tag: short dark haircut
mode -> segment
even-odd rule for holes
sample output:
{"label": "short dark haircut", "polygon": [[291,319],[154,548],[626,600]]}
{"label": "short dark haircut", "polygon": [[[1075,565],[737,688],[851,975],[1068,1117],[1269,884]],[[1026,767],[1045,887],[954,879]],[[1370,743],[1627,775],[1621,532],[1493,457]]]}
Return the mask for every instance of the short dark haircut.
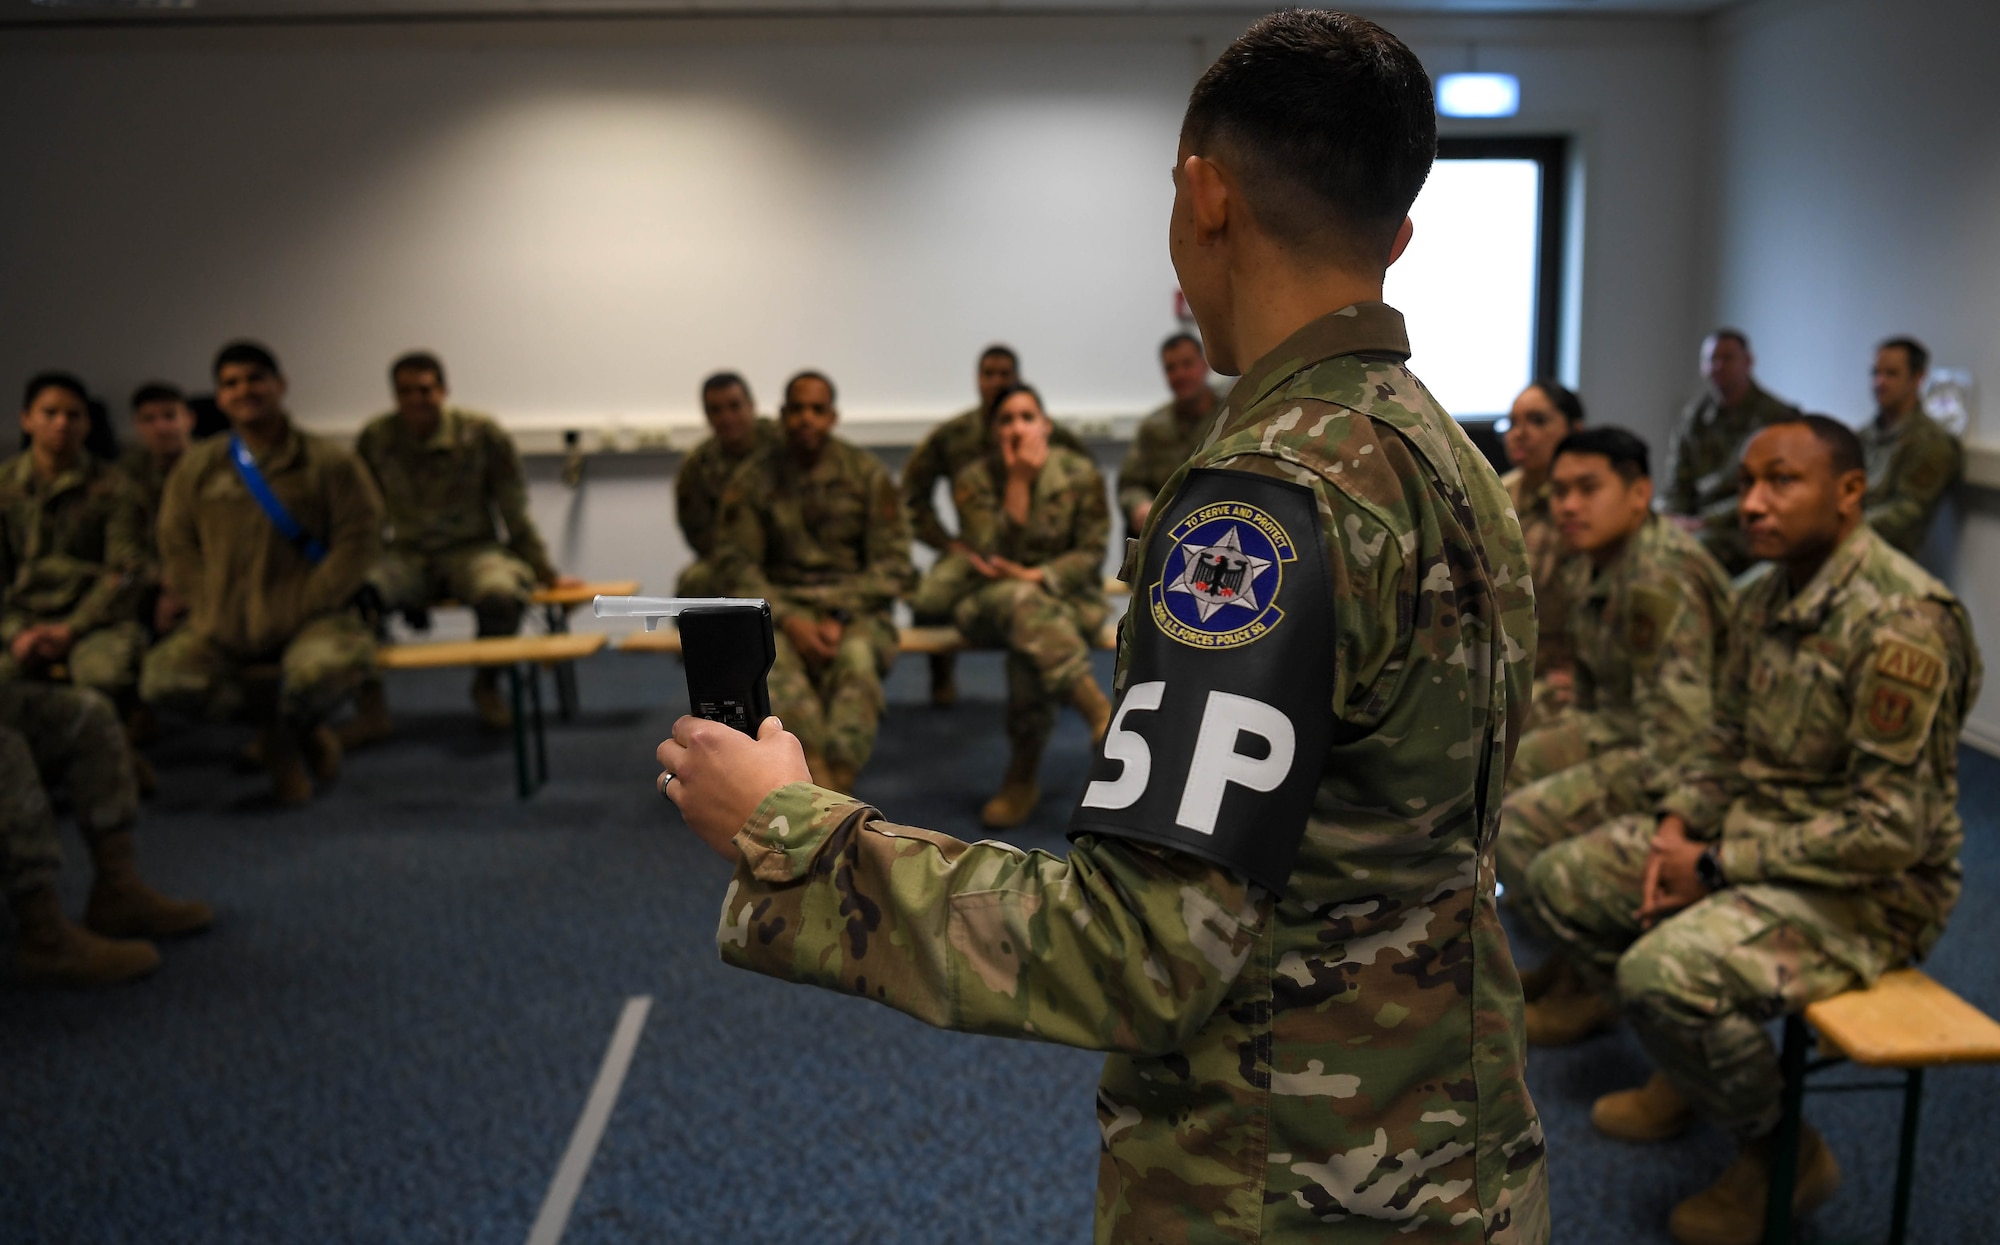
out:
{"label": "short dark haircut", "polygon": [[1714,329],[1706,336],[1705,341],[1733,341],[1747,353],[1751,351],[1750,341],[1745,333],[1739,329],[1725,326]]}
{"label": "short dark haircut", "polygon": [[444,366],[437,355],[428,351],[418,350],[404,353],[393,361],[389,369],[389,376],[393,385],[398,374],[405,372],[423,372],[434,375],[440,388],[448,388]]}
{"label": "short dark haircut", "polygon": [[1541,391],[1572,428],[1584,424],[1586,417],[1585,408],[1579,395],[1559,382],[1547,378],[1533,381],[1530,387]]}
{"label": "short dark haircut", "polygon": [[1851,426],[1838,419],[1819,413],[1798,413],[1770,421],[1764,429],[1793,425],[1805,425],[1828,451],[1836,478],[1852,471],[1866,471],[1865,453],[1859,437]]}
{"label": "short dark haircut", "polygon": [[251,365],[261,368],[275,376],[283,376],[282,371],[273,353],[260,343],[246,339],[238,339],[227,344],[219,350],[214,359],[211,371],[212,377],[219,377],[224,367],[231,365]]}
{"label": "short dark haircut", "polygon": [[1557,446],[1551,458],[1552,462],[1566,454],[1601,455],[1609,460],[1613,469],[1628,483],[1641,478],[1651,479],[1648,445],[1629,430],[1613,426],[1600,426],[1577,430],[1567,435]]}
{"label": "short dark haircut", "polygon": [[1201,342],[1194,334],[1186,331],[1181,331],[1171,335],[1164,340],[1158,351],[1163,355],[1168,351],[1180,345],[1185,344],[1193,346],[1197,352],[1205,355],[1205,351]]}
{"label": "short dark haircut", "polygon": [[88,406],[90,402],[90,397],[82,381],[72,373],[58,370],[48,370],[32,375],[24,387],[22,403],[23,412],[32,407],[37,397],[47,388],[58,388],[66,391]]}
{"label": "short dark haircut", "polygon": [[1014,367],[1019,368],[1019,361],[1017,353],[1010,347],[1001,343],[995,343],[986,347],[979,356],[979,362],[983,364],[986,359],[996,357],[1005,357]]}
{"label": "short dark haircut", "polygon": [[1025,393],[1033,398],[1037,407],[1043,414],[1044,418],[1049,418],[1046,405],[1038,391],[1032,386],[1022,383],[1017,383],[1001,388],[987,406],[985,413],[986,422],[990,426],[1001,405],[1013,396]]}
{"label": "short dark haircut", "polygon": [[1184,118],[1180,138],[1196,156],[1220,151],[1240,180],[1251,213],[1275,239],[1343,261],[1377,270],[1386,267],[1397,231],[1428,176],[1437,151],[1437,122],[1430,76],[1412,51],[1382,27],[1347,13],[1287,8],[1261,18],[1229,46],[1194,86]]}
{"label": "short dark haircut", "polygon": [[719,371],[705,378],[701,385],[700,392],[704,400],[710,392],[731,387],[736,387],[742,390],[746,399],[754,403],[751,389],[744,377],[733,371]]}
{"label": "short dark haircut", "polygon": [[160,381],[151,381],[137,387],[130,398],[130,405],[135,411],[142,406],[158,402],[185,403],[185,395],[179,388],[169,383]]}
{"label": "short dark haircut", "polygon": [[1922,375],[1927,374],[1931,357],[1929,350],[1914,338],[1907,336],[1896,336],[1883,341],[1877,349],[1882,350],[1900,347],[1905,353],[1912,375]]}
{"label": "short dark haircut", "polygon": [[826,385],[829,391],[829,403],[837,403],[837,390],[831,379],[820,371],[808,369],[797,373],[787,380],[784,389],[784,399],[786,406],[791,404],[793,390],[798,383],[810,380],[816,380]]}

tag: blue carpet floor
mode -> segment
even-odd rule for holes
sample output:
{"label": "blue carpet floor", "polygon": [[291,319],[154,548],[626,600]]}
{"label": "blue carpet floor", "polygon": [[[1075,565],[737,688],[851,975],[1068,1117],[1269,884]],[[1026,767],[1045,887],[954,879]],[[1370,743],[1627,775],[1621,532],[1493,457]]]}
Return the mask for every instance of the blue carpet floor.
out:
{"label": "blue carpet floor", "polygon": [[[155,748],[163,789],[142,822],[142,863],[162,888],[215,902],[217,929],[167,949],[164,969],[148,982],[93,994],[33,991],[0,977],[0,1242],[524,1242],[628,996],[656,1002],[565,1242],[1047,1242],[1087,1240],[1097,1144],[1093,1054],[935,1032],[882,1008],[721,968],[711,941],[726,868],[691,839],[652,789],[651,749],[683,705],[679,668],[668,659],[605,655],[581,667],[584,714],[549,731],[554,782],[526,804],[514,798],[510,747],[474,732],[461,675],[397,675],[389,686],[402,732],[394,743],[351,757],[339,783],[308,810],[277,811],[228,763],[241,733],[192,729]],[[1585,1118],[1592,1096],[1642,1079],[1646,1067],[1628,1036],[1615,1034],[1569,1051],[1537,1054],[1530,1075],[1549,1132],[1558,1242],[1662,1242],[1666,1208],[1722,1167],[1728,1148],[1710,1131],[1648,1149],[1595,1139]],[[899,818],[966,834],[1004,763],[997,656],[962,662],[963,703],[948,713],[927,708],[921,662],[897,668],[882,743],[859,789]],[[1937,1072],[1926,1103],[1915,1241],[1999,1239],[2000,1069]],[[1999,1013],[2000,764],[1967,754],[1967,897],[1930,970],[1989,1011]],[[1817,1228],[1826,1241],[1878,1239],[1885,1226],[1896,1125],[1889,1096],[1841,1094],[1809,1102],[1849,1176]],[[1061,826],[1084,781],[1081,725],[1069,714],[1044,770],[1045,805],[1015,842],[1061,850]],[[74,911],[87,881],[78,848],[64,883]]]}

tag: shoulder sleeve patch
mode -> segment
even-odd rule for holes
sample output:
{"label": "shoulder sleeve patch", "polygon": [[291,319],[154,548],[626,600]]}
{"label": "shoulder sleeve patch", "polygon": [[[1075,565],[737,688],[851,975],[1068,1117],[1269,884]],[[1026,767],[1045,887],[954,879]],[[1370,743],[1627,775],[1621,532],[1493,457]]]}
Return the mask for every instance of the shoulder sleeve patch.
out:
{"label": "shoulder sleeve patch", "polygon": [[1947,662],[1944,655],[1905,639],[1886,637],[1879,642],[1866,668],[1856,694],[1849,736],[1855,747],[1898,765],[1913,764],[1921,754],[1928,739],[1947,685]]}
{"label": "shoulder sleeve patch", "polygon": [[1262,475],[1215,469],[1189,471],[1140,552],[1126,627],[1122,694],[1068,832],[1131,839],[1166,846],[1227,867],[1276,894],[1286,888],[1332,738],[1332,660],[1335,607],[1316,494],[1307,487]]}

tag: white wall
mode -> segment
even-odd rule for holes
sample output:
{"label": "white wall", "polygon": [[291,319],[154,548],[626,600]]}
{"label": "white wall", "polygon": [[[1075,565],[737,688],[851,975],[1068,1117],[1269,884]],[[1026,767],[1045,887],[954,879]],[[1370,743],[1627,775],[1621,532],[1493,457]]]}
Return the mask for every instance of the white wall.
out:
{"label": "white wall", "polygon": [[[443,352],[459,399],[497,412],[542,449],[569,426],[595,450],[600,432],[695,428],[697,378],[718,366],[745,369],[768,406],[783,375],[816,364],[839,379],[851,433],[883,439],[969,402],[972,355],[991,338],[1012,340],[1059,415],[1137,414],[1163,398],[1152,348],[1173,323],[1164,230],[1174,138],[1189,85],[1247,18],[1153,15],[1110,18],[807,19],[620,21],[0,33],[0,166],[10,174],[0,216],[0,379],[66,365],[114,400],[156,374],[199,388],[208,356],[226,336],[255,334],[280,351],[304,422],[341,431],[384,405],[388,357],[417,343]],[[1385,18],[1437,72],[1478,64],[1522,76],[1523,114],[1509,123],[1451,123],[1447,132],[1575,134],[1582,224],[1568,362],[1599,418],[1656,435],[1693,380],[1704,51],[1694,20],[1390,17]],[[650,454],[595,466],[577,497],[539,467],[533,503],[554,547],[588,573],[631,573],[664,590],[683,556],[665,501],[671,458]]]}
{"label": "white wall", "polygon": [[[1773,389],[1808,406],[1858,422],[1871,414],[1867,377],[1875,342],[1894,333],[1911,332],[1931,346],[1937,365],[1971,368],[1987,388],[1986,439],[2000,439],[1992,407],[2000,375],[2000,96],[1992,85],[1991,53],[2000,46],[2000,7],[1985,0],[1764,0],[1716,25],[1717,181],[1713,313],[1751,333],[1762,376]],[[2000,621],[2000,495],[1974,489],[1952,577],[1992,658]],[[1989,746],[2000,746],[2000,696],[1989,690],[1968,731]]]}

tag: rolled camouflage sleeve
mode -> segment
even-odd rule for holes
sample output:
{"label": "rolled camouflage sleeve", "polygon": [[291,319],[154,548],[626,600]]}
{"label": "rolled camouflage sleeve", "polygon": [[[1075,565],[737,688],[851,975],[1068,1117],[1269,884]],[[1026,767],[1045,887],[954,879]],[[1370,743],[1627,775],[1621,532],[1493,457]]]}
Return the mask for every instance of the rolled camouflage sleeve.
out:
{"label": "rolled camouflage sleeve", "polygon": [[682,461],[675,483],[677,521],[688,544],[699,558],[711,557],[717,548],[718,500],[707,488],[702,487],[704,472],[704,448],[698,448]]}
{"label": "rolled camouflage sleeve", "polygon": [[933,432],[918,444],[903,470],[900,483],[901,503],[906,514],[909,530],[916,539],[941,552],[955,539],[945,528],[937,512],[933,495],[936,481],[949,475],[938,433]]}
{"label": "rolled camouflage sleeve", "polygon": [[79,636],[134,616],[138,589],[144,581],[149,554],[145,539],[143,507],[134,488],[128,484],[120,488],[106,519],[103,570],[63,622]]}
{"label": "rolled camouflage sleeve", "polygon": [[1046,585],[1056,595],[1070,598],[1094,596],[1101,593],[1102,570],[1110,537],[1110,517],[1101,476],[1093,472],[1082,489],[1072,530],[1070,550],[1049,560],[1043,567]]}
{"label": "rolled camouflage sleeve", "polygon": [[870,998],[940,1028],[1041,1040],[1089,1049],[1158,1054],[1181,1048],[1203,1025],[1243,966],[1269,914],[1269,905],[1235,875],[1178,853],[1082,836],[1067,858],[886,823],[874,809],[830,791],[799,782],[771,794],[735,841],[743,856],[724,899],[717,941],[726,964]]}
{"label": "rolled camouflage sleeve", "polygon": [[[1911,868],[1927,857],[1936,828],[1947,822],[1955,785],[1948,780],[1965,708],[1966,671],[1956,625],[1935,605],[1902,615],[1879,631],[1847,672],[1848,702],[1854,707],[1847,738],[1849,759],[1844,802],[1794,819],[1751,813],[1726,818],[1720,848],[1722,871],[1731,883],[1780,881],[1839,889],[1864,889]],[[1901,662],[1899,668],[1935,671],[1928,688],[1882,672],[1889,662]]]}
{"label": "rolled camouflage sleeve", "polygon": [[713,555],[734,595],[766,599],[770,604],[775,622],[781,625],[791,617],[815,618],[814,612],[797,605],[779,591],[766,572],[768,536],[765,517],[754,501],[755,479],[751,472],[754,464],[744,464],[721,493]]}
{"label": "rolled camouflage sleeve", "polygon": [[887,611],[898,597],[911,590],[916,578],[911,559],[910,528],[894,484],[884,469],[870,487],[869,517],[865,539],[866,566],[843,595],[850,598],[848,608],[855,613]]}
{"label": "rolled camouflage sleeve", "polygon": [[[1650,611],[1656,617],[1664,615],[1658,626],[1658,638],[1650,661],[1635,662],[1633,687],[1640,748],[1649,755],[1669,761],[1684,754],[1714,720],[1715,626],[1695,591],[1664,583],[1658,590],[1634,594],[1634,611]],[[1672,595],[1677,588],[1686,593],[1682,598]]]}
{"label": "rolled camouflage sleeve", "polygon": [[1878,534],[1901,552],[1914,557],[1923,544],[1931,517],[1940,499],[1962,473],[1963,449],[1957,440],[1939,429],[1900,448],[1892,461],[1886,480],[1866,507],[1864,518]]}
{"label": "rolled camouflage sleeve", "polygon": [[1749,786],[1741,771],[1746,741],[1742,724],[1748,692],[1748,646],[1733,639],[1721,675],[1715,683],[1712,720],[1694,739],[1669,780],[1667,793],[1656,808],[1659,815],[1681,816],[1693,838],[1712,838],[1731,802]]}
{"label": "rolled camouflage sleeve", "polygon": [[509,549],[532,569],[538,581],[545,585],[553,583],[558,575],[529,509],[525,474],[517,448],[509,434],[495,426],[490,433],[491,442],[488,455],[489,492],[507,532]]}
{"label": "rolled camouflage sleeve", "polygon": [[326,476],[327,504],[332,526],[325,541],[327,556],[311,570],[301,605],[306,617],[318,616],[347,606],[382,552],[383,505],[372,478],[358,457],[347,455],[328,465]]}

